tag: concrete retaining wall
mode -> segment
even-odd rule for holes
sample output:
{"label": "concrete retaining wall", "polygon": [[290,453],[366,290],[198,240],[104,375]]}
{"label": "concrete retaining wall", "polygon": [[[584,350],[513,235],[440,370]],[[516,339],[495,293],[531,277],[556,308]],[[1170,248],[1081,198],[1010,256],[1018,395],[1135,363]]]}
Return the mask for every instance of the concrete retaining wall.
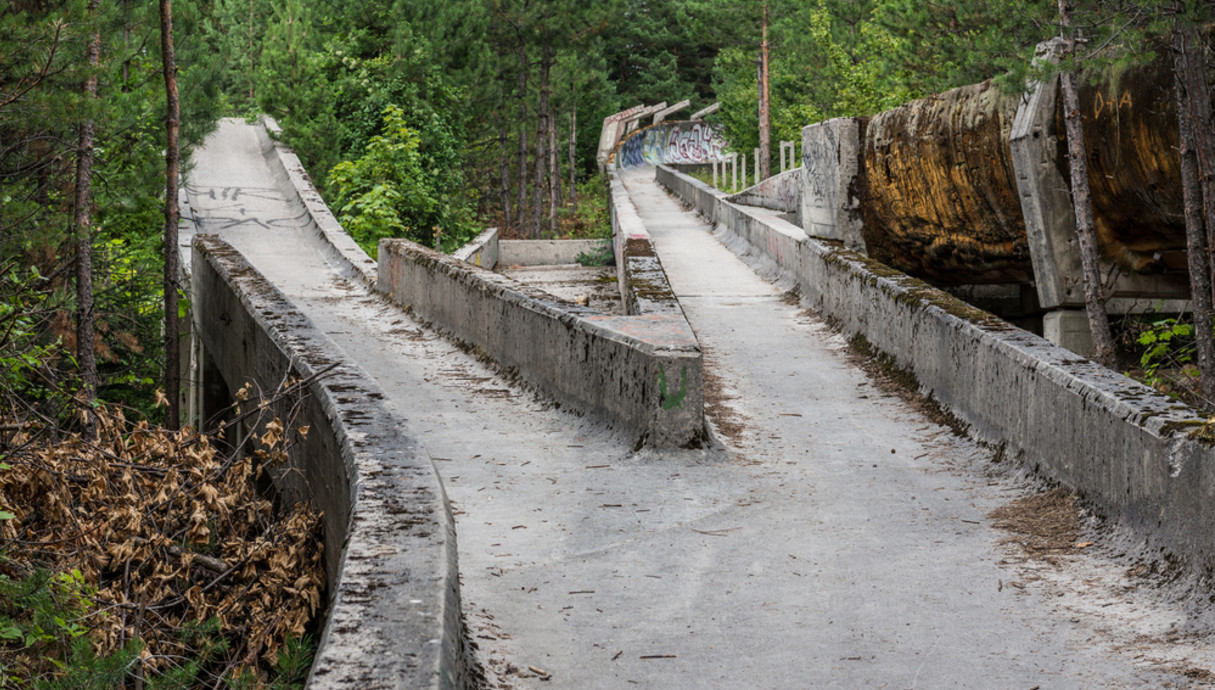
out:
{"label": "concrete retaining wall", "polygon": [[405,422],[385,407],[380,389],[363,371],[346,362],[342,352],[232,248],[214,236],[197,237],[191,265],[194,321],[211,327],[196,329],[208,354],[212,379],[217,371],[232,389],[250,381],[263,391],[275,391],[287,376],[305,379],[336,363],[340,364],[326,376],[310,384],[297,420],[312,429],[291,448],[288,465],[274,475],[286,501],[306,500],[324,512],[325,559],[331,606],[307,687],[311,689],[461,688],[470,684],[460,606],[454,525],[444,491],[429,457],[404,431]]}
{"label": "concrete retaining wall", "polygon": [[[799,286],[805,299],[849,335],[860,335],[916,377],[922,390],[970,425],[977,438],[1002,446],[1008,454],[1047,477],[1072,487],[1110,517],[1139,531],[1154,545],[1200,568],[1215,567],[1215,455],[1210,447],[1184,433],[1203,421],[1192,409],[962,302],[917,280],[851,251],[822,242],[718,199],[712,215],[727,241],[742,243]],[[704,199],[699,183],[670,169],[658,169],[658,182],[698,206]]]}
{"label": "concrete retaining wall", "polygon": [[610,316],[557,299],[541,291],[404,240],[381,240],[379,290],[416,314],[444,328],[563,403],[602,418],[620,428],[640,434],[645,443],[656,446],[680,446],[699,443],[703,438],[702,357],[695,337],[682,315]]}

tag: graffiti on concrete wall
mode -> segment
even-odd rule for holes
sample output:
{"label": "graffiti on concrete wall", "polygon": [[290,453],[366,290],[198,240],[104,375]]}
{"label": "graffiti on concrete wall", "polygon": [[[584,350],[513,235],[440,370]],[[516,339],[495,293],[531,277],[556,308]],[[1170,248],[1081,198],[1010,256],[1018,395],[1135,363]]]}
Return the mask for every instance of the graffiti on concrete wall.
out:
{"label": "graffiti on concrete wall", "polygon": [[620,143],[616,153],[620,166],[626,168],[644,165],[705,163],[725,159],[726,142],[720,130],[706,123],[686,121],[666,122],[637,131]]}

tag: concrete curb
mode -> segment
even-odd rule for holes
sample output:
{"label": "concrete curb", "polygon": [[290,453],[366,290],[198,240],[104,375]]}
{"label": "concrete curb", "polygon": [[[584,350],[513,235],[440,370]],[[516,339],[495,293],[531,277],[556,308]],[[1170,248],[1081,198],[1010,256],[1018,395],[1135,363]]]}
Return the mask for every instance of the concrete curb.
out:
{"label": "concrete curb", "polygon": [[530,383],[551,394],[558,402],[605,419],[609,423],[639,434],[644,443],[659,447],[693,445],[703,441],[702,358],[695,335],[681,315],[609,316],[553,297],[542,291],[402,239],[380,241],[379,290],[404,307],[443,328]]}
{"label": "concrete curb", "polygon": [[221,329],[198,329],[215,372],[233,386],[252,380],[261,390],[275,390],[287,376],[306,378],[338,362],[333,372],[309,385],[310,396],[303,400],[300,423],[311,425],[311,432],[293,445],[287,466],[275,473],[275,482],[287,501],[308,500],[324,512],[326,569],[329,580],[330,610],[307,685],[310,690],[346,688],[462,688],[472,684],[461,614],[454,524],[445,492],[429,457],[416,441],[404,434],[405,422],[386,407],[379,386],[361,369],[345,362],[344,354],[231,246],[213,236],[199,235],[194,242],[192,281],[195,321],[223,325]]}
{"label": "concrete curb", "polygon": [[[807,237],[801,231],[719,198],[709,217],[728,241],[746,245],[740,249],[764,258],[774,270],[795,281],[808,303],[847,334],[860,336],[915,376],[921,389],[968,424],[977,438],[1002,447],[1008,455],[1048,478],[1070,486],[1112,519],[1142,534],[1150,545],[1201,570],[1215,566],[1215,470],[1212,448],[1184,433],[1205,421],[1190,408],[962,302],[948,294],[851,251]],[[663,166],[656,171],[659,184],[699,207],[709,199],[703,184]]]}

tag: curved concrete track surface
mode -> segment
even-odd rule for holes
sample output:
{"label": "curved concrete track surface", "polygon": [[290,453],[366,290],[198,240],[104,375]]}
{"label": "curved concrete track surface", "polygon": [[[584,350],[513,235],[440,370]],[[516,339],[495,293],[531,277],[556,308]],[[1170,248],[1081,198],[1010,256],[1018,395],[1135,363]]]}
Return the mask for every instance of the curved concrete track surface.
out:
{"label": "curved concrete track surface", "polygon": [[728,251],[704,224],[658,189],[648,168],[626,173],[625,180],[706,354],[720,448],[700,451],[634,452],[625,439],[519,389],[382,299],[343,279],[310,235],[297,228],[248,125],[226,120],[196,157],[188,188],[202,231],[223,235],[374,377],[435,460],[456,514],[463,598],[469,629],[493,687],[623,688],[862,687],[1122,688],[1192,687],[1215,663],[1203,637],[1177,634],[1187,618],[1130,581],[1125,566],[1093,552],[1051,564],[1024,559],[992,525],[987,513],[1024,492],[991,462],[991,452],[953,435],[858,370],[839,337]]}

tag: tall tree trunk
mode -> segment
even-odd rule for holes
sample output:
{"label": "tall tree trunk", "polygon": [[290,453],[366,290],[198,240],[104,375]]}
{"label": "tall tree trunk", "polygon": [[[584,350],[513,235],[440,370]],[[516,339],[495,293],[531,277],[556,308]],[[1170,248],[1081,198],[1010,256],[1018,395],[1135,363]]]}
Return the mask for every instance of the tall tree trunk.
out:
{"label": "tall tree trunk", "polygon": [[539,238],[543,228],[543,209],[545,186],[547,181],[546,164],[547,159],[546,148],[548,121],[549,79],[552,62],[552,48],[546,44],[542,49],[540,73],[538,115],[538,135],[536,149],[535,173],[534,177],[532,237]]}
{"label": "tall tree trunk", "polygon": [[[1172,40],[1175,50],[1172,60],[1172,71],[1177,97],[1177,122],[1181,138],[1181,186],[1186,206],[1186,253],[1189,263],[1189,294],[1194,315],[1194,338],[1197,342],[1198,358],[1199,386],[1206,401],[1215,403],[1215,334],[1211,320],[1211,270],[1203,211],[1203,190],[1198,178],[1198,157],[1194,143],[1197,128],[1189,96],[1189,62],[1202,59],[1201,55],[1194,56],[1192,36],[1182,26],[1183,18],[1178,13],[1172,25]],[[1201,91],[1198,100],[1205,101],[1205,91]],[[1180,2],[1173,8],[1180,12]]]}
{"label": "tall tree trunk", "polygon": [[768,3],[764,0],[762,10],[762,38],[759,65],[759,106],[758,110],[760,159],[756,177],[756,182],[769,178],[771,170],[770,141],[769,65],[768,18]]}
{"label": "tall tree trunk", "polygon": [[1179,1],[1174,6],[1174,72],[1179,121],[1181,169],[1186,226],[1188,263],[1201,390],[1207,403],[1215,402],[1215,332],[1212,320],[1212,267],[1209,253],[1211,232],[1215,232],[1215,219],[1212,215],[1213,201],[1209,177],[1203,181],[1200,162],[1204,147],[1200,139],[1205,138],[1208,158],[1210,154],[1211,123],[1203,54],[1195,30],[1180,14],[1182,5]]}
{"label": "tall tree trunk", "polygon": [[528,65],[526,58],[525,45],[520,37],[520,43],[518,47],[519,66],[518,85],[519,111],[518,115],[519,131],[518,165],[519,175],[518,202],[516,210],[516,217],[521,226],[526,222],[527,214],[527,198],[528,194],[527,181],[528,176],[527,137],[527,89]]}
{"label": "tall tree trunk", "polygon": [[571,123],[569,145],[569,173],[570,177],[568,198],[571,207],[576,206],[577,200],[576,177],[576,117],[577,113],[576,106],[576,99],[577,95],[575,92],[571,115]]}
{"label": "tall tree trunk", "polygon": [[[1206,227],[1208,252],[1215,250],[1215,138],[1207,84],[1206,65],[1202,41],[1195,26],[1186,22],[1179,37],[1186,85],[1186,110],[1192,123],[1193,147],[1196,159],[1198,180],[1201,193],[1201,205]],[[1210,268],[1215,273],[1215,261]]]}
{"label": "tall tree trunk", "polygon": [[561,196],[561,177],[558,162],[559,158],[557,148],[556,126],[557,118],[555,112],[548,119],[549,157],[549,227],[554,231],[558,229],[557,218],[557,210],[560,204]]}
{"label": "tall tree trunk", "polygon": [[[1094,345],[1094,360],[1111,369],[1115,365],[1112,335],[1105,307],[1105,298],[1096,243],[1081,116],[1074,74],[1065,68],[1060,74],[1064,107],[1064,115],[1069,156],[1072,193],[1085,287],[1085,304]],[[1073,56],[1075,48],[1070,0],[1058,0],[1058,4],[1063,38],[1065,42],[1065,55]]]}
{"label": "tall tree trunk", "polygon": [[500,197],[503,213],[503,229],[510,228],[512,221],[511,217],[510,178],[510,163],[507,148],[507,135],[505,126],[499,126],[500,165],[501,184]]}
{"label": "tall tree trunk", "polygon": [[164,274],[163,278],[165,321],[165,394],[168,401],[164,425],[171,429],[179,427],[180,373],[178,294],[179,257],[178,246],[178,194],[180,163],[179,136],[180,110],[172,29],[172,0],[160,0],[161,43],[167,106],[166,129],[166,186],[164,240]]}
{"label": "tall tree trunk", "polygon": [[[73,223],[76,242],[76,284],[78,301],[76,331],[77,359],[82,379],[82,393],[85,403],[90,405],[95,399],[98,383],[95,353],[95,321],[92,276],[91,180],[94,156],[95,122],[88,117],[79,127],[77,156]],[[100,31],[93,35],[87,50],[87,61],[91,71],[85,82],[84,89],[89,99],[96,100],[98,92],[98,78],[96,73],[100,60]],[[85,435],[91,439],[95,433],[95,418],[90,409],[85,416]],[[89,14],[95,16],[99,7],[99,0],[90,0]]]}

